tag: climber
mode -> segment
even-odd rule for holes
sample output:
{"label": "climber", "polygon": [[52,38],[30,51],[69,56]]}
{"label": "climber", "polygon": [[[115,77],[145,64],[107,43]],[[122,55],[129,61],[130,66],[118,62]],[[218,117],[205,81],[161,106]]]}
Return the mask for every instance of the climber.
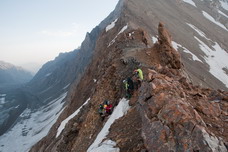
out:
{"label": "climber", "polygon": [[123,80],[125,91],[126,89],[126,98],[130,99],[133,94],[134,90],[134,84],[131,78],[129,77],[128,76],[127,80]]}
{"label": "climber", "polygon": [[137,90],[139,87],[140,87],[143,80],[143,73],[141,69],[139,68],[135,70],[134,71],[134,75],[136,78],[136,84],[135,82],[136,85]]}
{"label": "climber", "polygon": [[99,113],[102,120],[104,120],[106,116],[108,116],[112,114],[113,109],[113,105],[111,104],[110,103],[108,100],[105,100],[102,105],[101,103],[99,106],[98,113]]}
{"label": "climber", "polygon": [[134,71],[134,72],[137,78],[141,81],[143,81],[143,73],[141,69],[139,68],[135,70]]}
{"label": "climber", "polygon": [[106,115],[111,115],[112,113],[113,108],[112,104],[110,104],[109,100],[105,100],[103,104],[104,104],[105,114]]}
{"label": "climber", "polygon": [[113,108],[112,104],[108,104],[105,109],[105,111],[107,115],[111,115],[112,113]]}

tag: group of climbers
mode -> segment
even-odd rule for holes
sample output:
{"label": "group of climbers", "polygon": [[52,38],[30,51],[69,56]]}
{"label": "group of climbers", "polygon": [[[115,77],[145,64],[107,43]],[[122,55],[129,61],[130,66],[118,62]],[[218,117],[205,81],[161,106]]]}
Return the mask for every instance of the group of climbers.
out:
{"label": "group of climbers", "polygon": [[[123,80],[124,88],[126,92],[126,98],[130,99],[131,98],[133,94],[135,89],[137,90],[140,87],[143,80],[143,73],[141,69],[139,68],[135,70],[134,69],[133,76],[131,77],[129,77]],[[105,117],[111,115],[113,110],[113,105],[107,100],[106,100],[101,104],[99,105],[99,109],[98,111],[102,120],[104,120]]]}
{"label": "group of climbers", "polygon": [[134,92],[134,89],[138,90],[137,89],[140,87],[143,80],[143,73],[141,69],[139,68],[135,70],[134,70],[132,78],[130,77],[126,78],[128,79],[123,80],[125,91],[126,89],[126,98],[130,99]]}
{"label": "group of climbers", "polygon": [[107,116],[112,114],[113,106],[114,105],[110,104],[111,103],[107,100],[105,100],[102,105],[101,103],[99,106],[99,110],[98,111],[102,119],[102,120]]}

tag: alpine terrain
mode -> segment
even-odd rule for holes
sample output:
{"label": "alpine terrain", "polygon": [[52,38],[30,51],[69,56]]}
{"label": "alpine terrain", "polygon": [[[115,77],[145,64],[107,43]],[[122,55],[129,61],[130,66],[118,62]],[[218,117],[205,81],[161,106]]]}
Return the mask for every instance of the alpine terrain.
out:
{"label": "alpine terrain", "polygon": [[31,80],[32,78],[32,77],[31,73],[25,70],[20,67],[15,66],[9,63],[8,63],[1,61],[0,62],[0,84],[1,86],[10,85],[20,84],[25,83]]}
{"label": "alpine terrain", "polygon": [[[68,53],[60,54],[56,59],[45,64],[34,77],[31,81],[21,88],[25,96],[26,106],[15,116],[15,120],[7,126],[0,137],[0,151],[5,152],[18,151],[47,152],[129,152],[228,152],[228,43],[228,0],[165,0],[161,1],[155,0],[120,0],[114,11],[87,35],[80,48]],[[99,106],[108,99],[109,104],[113,106],[113,111],[102,117],[98,114]],[[127,78],[132,78],[134,82],[134,90],[129,93],[127,89],[130,85],[125,83]],[[139,83],[135,78],[137,73],[135,74],[136,69],[143,71],[143,77]],[[0,98],[5,103],[10,102],[3,93]]]}

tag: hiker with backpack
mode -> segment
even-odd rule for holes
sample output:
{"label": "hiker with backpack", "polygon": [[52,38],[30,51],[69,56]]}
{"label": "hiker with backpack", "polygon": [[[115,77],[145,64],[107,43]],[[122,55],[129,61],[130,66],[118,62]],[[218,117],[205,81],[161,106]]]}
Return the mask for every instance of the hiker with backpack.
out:
{"label": "hiker with backpack", "polygon": [[110,103],[108,100],[106,100],[102,103],[104,104],[100,104],[99,107],[98,111],[100,115],[102,120],[104,120],[106,116],[108,116],[112,114],[113,109],[113,105],[111,104]]}
{"label": "hiker with backpack", "polygon": [[135,82],[137,90],[139,87],[140,87],[143,80],[143,72],[139,67],[138,69],[134,70],[134,77],[136,78],[136,82]]}

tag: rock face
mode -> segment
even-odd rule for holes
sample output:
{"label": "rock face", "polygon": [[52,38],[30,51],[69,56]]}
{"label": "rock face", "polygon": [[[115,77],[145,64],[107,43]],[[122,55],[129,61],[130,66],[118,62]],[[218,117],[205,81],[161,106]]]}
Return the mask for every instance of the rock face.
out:
{"label": "rock face", "polygon": [[179,69],[181,68],[180,55],[174,49],[171,44],[172,42],[171,36],[167,30],[165,29],[163,24],[161,23],[159,23],[158,30],[158,43],[161,43],[158,45],[156,45],[161,53],[159,57],[161,59],[161,63],[163,63],[169,65],[169,67],[175,69]]}
{"label": "rock face", "polygon": [[227,142],[227,135],[222,128],[227,128],[227,123],[224,118],[226,117],[226,110],[221,107],[227,107],[227,101],[223,100],[216,102],[216,98],[222,98],[225,94],[208,89],[203,89],[195,87],[188,83],[187,83],[185,79],[180,77],[172,78],[169,77],[165,74],[161,74],[157,70],[148,72],[152,75],[149,83],[145,82],[141,88],[139,95],[144,98],[139,98],[139,102],[138,109],[140,109],[142,120],[142,136],[145,142],[145,145],[148,150],[161,151],[226,151],[225,143]]}
{"label": "rock face", "polygon": [[[197,152],[203,151],[220,152],[226,152],[228,144],[228,134],[226,130],[228,129],[227,117],[228,111],[228,92],[222,90],[227,88],[221,82],[213,88],[223,88],[217,91],[212,88],[204,88],[199,85],[199,74],[192,73],[196,68],[198,73],[201,69],[194,66],[198,65],[202,67],[206,65],[187,59],[183,52],[179,53],[174,47],[173,39],[184,39],[188,32],[189,28],[183,28],[187,26],[177,20],[189,16],[185,14],[191,13],[188,7],[186,13],[180,14],[183,8],[178,5],[185,7],[180,1],[171,1],[165,2],[152,0],[148,1],[124,0],[119,2],[117,9],[120,13],[113,12],[108,18],[111,22],[112,28],[105,28],[106,21],[102,22],[102,27],[97,39],[91,61],[77,85],[73,86],[68,95],[66,108],[52,128],[48,135],[31,148],[31,152],[45,151],[56,152],[74,151],[85,152],[95,140],[109,118],[102,121],[97,111],[100,103],[107,99],[115,106],[119,103],[119,100],[125,96],[125,92],[122,81],[128,77],[132,77],[134,69],[139,68],[143,70],[145,79],[129,101],[131,107],[127,114],[114,122],[109,130],[109,132],[104,140],[111,140],[116,142],[116,146],[122,152],[152,152],[156,151],[167,152],[180,152],[184,151]],[[69,121],[62,132],[57,136],[58,129],[62,121],[76,111],[81,106],[80,112]],[[203,86],[210,86],[219,81],[208,76],[213,81]],[[170,20],[166,13],[174,12],[170,16],[175,16],[173,20]],[[152,42],[151,32],[155,38],[157,34],[157,41]],[[199,47],[195,40],[189,39],[189,43],[195,44]],[[209,70],[203,69],[202,74],[209,73]],[[221,37],[227,39],[227,35],[221,33]],[[199,52],[196,56],[203,60]],[[199,18],[195,13],[192,18]],[[215,36],[216,41],[222,38]],[[189,17],[185,19],[189,21],[193,19]],[[207,25],[205,29],[209,29],[211,25]],[[89,101],[83,107],[84,101]],[[163,23],[156,22],[161,19]],[[201,1],[196,5],[201,6]],[[169,31],[165,27],[171,27]],[[187,49],[179,45],[179,48]],[[164,12],[160,13],[161,7]],[[218,30],[225,32],[222,28]],[[174,24],[178,27],[170,26]],[[188,44],[187,41],[182,44]],[[178,32],[183,33],[178,35]]]}

